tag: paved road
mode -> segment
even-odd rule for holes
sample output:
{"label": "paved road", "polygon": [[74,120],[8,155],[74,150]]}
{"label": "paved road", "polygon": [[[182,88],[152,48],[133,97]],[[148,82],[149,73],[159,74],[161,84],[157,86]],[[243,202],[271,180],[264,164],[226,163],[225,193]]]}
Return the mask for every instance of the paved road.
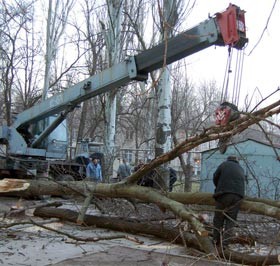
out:
{"label": "paved road", "polygon": [[226,265],[235,265],[237,264],[224,263],[217,261],[211,261],[203,259],[195,258],[189,256],[177,255],[173,255],[166,253],[155,252],[151,249],[150,251],[120,246],[115,246],[103,251],[87,255],[81,257],[68,259],[63,261],[56,264],[51,264],[54,266],[80,266],[84,265],[91,266],[91,265],[98,266],[171,266],[188,265],[203,266]]}

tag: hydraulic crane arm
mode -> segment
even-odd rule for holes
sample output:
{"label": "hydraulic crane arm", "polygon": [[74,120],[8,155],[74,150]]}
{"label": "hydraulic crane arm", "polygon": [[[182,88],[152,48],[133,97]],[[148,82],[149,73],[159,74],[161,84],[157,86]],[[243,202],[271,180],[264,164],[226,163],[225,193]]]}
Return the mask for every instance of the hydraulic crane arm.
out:
{"label": "hydraulic crane arm", "polygon": [[132,80],[146,80],[149,73],[162,67],[164,63],[169,64],[202,50],[213,45],[218,45],[222,46],[229,45],[238,49],[242,49],[247,42],[245,27],[244,11],[234,5],[230,5],[225,12],[219,13],[196,26],[158,45],[135,56],[129,57],[126,61],[116,65],[77,84],[62,92],[19,114],[14,122],[13,127],[17,128],[28,123],[32,123],[54,114],[61,112],[69,108],[73,108],[82,102],[88,99],[127,84]]}
{"label": "hydraulic crane arm", "polygon": [[164,42],[155,47],[145,51],[135,57],[137,68],[139,73],[147,73],[160,68],[166,63],[167,65],[204,49],[214,45],[223,46],[229,45],[237,49],[242,49],[248,41],[246,37],[245,22],[244,11],[234,5],[230,5],[227,10],[221,13],[217,13],[214,17],[208,19],[196,26],[170,39],[166,42]]}
{"label": "hydraulic crane arm", "polygon": [[[224,12],[218,13],[203,22],[184,32],[163,42],[158,45],[135,56],[131,56],[127,60],[101,72],[77,84],[54,96],[49,98],[17,115],[12,126],[8,127],[4,126],[0,127],[0,141],[3,143],[9,143],[9,153],[14,154],[44,156],[45,152],[43,149],[36,150],[42,142],[65,118],[68,113],[81,103],[86,100],[119,87],[126,85],[133,80],[143,81],[147,79],[149,73],[160,68],[204,49],[213,45],[225,46],[228,45],[237,49],[242,49],[248,40],[246,37],[244,11],[234,5],[230,5]],[[59,115],[56,120],[46,128],[44,130],[31,145],[27,143],[19,132],[29,125],[58,113]]]}

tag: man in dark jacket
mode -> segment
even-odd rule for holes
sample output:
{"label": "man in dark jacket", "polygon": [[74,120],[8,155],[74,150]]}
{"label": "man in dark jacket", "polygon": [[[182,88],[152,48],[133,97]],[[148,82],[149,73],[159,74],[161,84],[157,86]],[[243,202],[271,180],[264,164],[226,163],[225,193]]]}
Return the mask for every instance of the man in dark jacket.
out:
{"label": "man in dark jacket", "polygon": [[213,176],[213,181],[216,188],[215,191],[214,196],[216,203],[216,208],[213,221],[213,239],[215,244],[220,245],[228,245],[236,219],[240,208],[240,204],[245,192],[245,176],[243,168],[239,164],[237,157],[233,156],[229,156],[226,161],[219,165]]}
{"label": "man in dark jacket", "polygon": [[117,176],[119,180],[120,181],[131,175],[131,169],[129,165],[126,161],[127,160],[123,159],[121,164],[120,164],[118,169],[117,172]]}
{"label": "man in dark jacket", "polygon": [[174,183],[177,181],[177,174],[175,170],[176,169],[174,169],[171,167],[169,167],[169,192],[172,192]]}

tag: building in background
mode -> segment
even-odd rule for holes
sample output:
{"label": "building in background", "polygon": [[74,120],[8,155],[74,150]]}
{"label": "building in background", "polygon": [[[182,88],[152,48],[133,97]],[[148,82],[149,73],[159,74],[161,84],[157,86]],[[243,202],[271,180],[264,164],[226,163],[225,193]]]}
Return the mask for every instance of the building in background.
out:
{"label": "building in background", "polygon": [[219,164],[226,160],[229,155],[235,155],[240,159],[240,163],[244,170],[247,178],[246,187],[246,196],[254,197],[269,198],[275,200],[280,200],[280,162],[279,158],[280,152],[280,146],[271,146],[268,142],[264,142],[259,140],[247,138],[233,143],[228,146],[227,151],[222,155],[217,148],[205,150],[201,154],[201,158],[202,162],[201,166],[200,187],[200,191],[214,193],[214,187],[212,179],[214,171],[215,171]]}

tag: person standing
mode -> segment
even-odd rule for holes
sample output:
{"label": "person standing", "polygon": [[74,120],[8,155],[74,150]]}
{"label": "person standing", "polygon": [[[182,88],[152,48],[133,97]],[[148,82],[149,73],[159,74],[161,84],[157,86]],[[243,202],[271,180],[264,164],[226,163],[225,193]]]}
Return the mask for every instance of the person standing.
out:
{"label": "person standing", "polygon": [[176,169],[174,169],[171,167],[169,167],[169,192],[172,192],[174,183],[177,181],[177,174],[175,170]]}
{"label": "person standing", "polygon": [[128,164],[125,159],[123,159],[121,164],[120,164],[118,169],[117,172],[117,176],[120,181],[127,177],[131,175],[131,168]]}
{"label": "person standing", "polygon": [[215,200],[216,207],[213,220],[213,240],[214,244],[221,246],[226,246],[229,242],[230,238],[232,235],[232,230],[235,224],[240,207],[241,201],[243,199],[245,192],[245,176],[243,168],[239,164],[237,157],[233,156],[229,156],[226,161],[219,165],[215,172],[213,176],[213,182],[215,186],[215,191],[213,196]]}
{"label": "person standing", "polygon": [[97,183],[102,182],[103,178],[102,176],[102,172],[101,165],[99,163],[97,158],[90,158],[90,160],[86,168],[86,176],[88,180],[92,181]]}

